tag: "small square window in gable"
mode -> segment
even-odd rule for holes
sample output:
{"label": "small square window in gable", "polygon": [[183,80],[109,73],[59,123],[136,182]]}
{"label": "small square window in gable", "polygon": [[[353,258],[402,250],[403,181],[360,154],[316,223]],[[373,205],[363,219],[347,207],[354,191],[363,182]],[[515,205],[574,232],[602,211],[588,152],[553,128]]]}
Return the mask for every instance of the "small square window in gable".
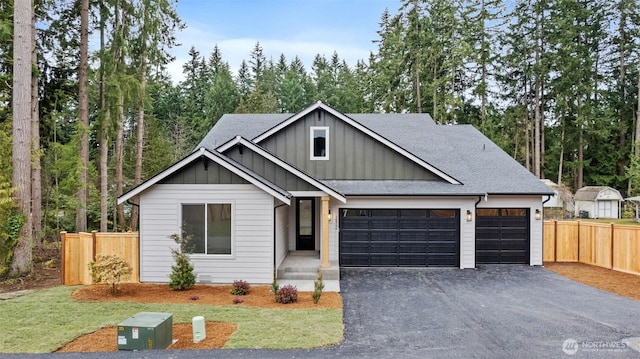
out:
{"label": "small square window in gable", "polygon": [[329,127],[320,127],[314,126],[310,128],[310,160],[329,160]]}

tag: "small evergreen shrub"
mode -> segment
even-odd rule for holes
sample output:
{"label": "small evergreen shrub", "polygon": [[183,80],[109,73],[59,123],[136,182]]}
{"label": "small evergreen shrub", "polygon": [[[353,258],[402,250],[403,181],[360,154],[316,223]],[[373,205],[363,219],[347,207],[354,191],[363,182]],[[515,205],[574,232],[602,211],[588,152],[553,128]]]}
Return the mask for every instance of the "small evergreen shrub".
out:
{"label": "small evergreen shrub", "polygon": [[190,237],[186,236],[181,237],[177,234],[172,234],[170,237],[178,244],[178,248],[172,248],[171,250],[175,263],[172,267],[172,272],[170,275],[169,287],[173,290],[184,290],[194,287],[196,280],[196,276],[194,272],[194,268],[190,261],[190,256],[191,251],[187,245],[190,241]]}
{"label": "small evergreen shrub", "polygon": [[296,287],[288,284],[278,290],[275,296],[275,300],[277,303],[286,304],[297,302],[298,298],[298,293]]}
{"label": "small evergreen shrub", "polygon": [[318,304],[320,298],[322,294],[323,290],[325,286],[323,280],[323,275],[322,271],[319,267],[318,270],[318,277],[314,282],[314,290],[312,293],[312,297],[314,304]]}
{"label": "small evergreen shrub", "polygon": [[250,287],[249,283],[245,281],[241,280],[237,280],[233,282],[233,285],[231,290],[231,294],[236,295],[244,295],[248,294]]}
{"label": "small evergreen shrub", "polygon": [[96,256],[96,260],[88,263],[88,266],[94,282],[100,284],[107,284],[111,286],[110,292],[114,295],[118,293],[119,290],[118,285],[123,281],[129,278],[132,272],[132,268],[125,259],[116,255],[104,255],[100,254]]}
{"label": "small evergreen shrub", "polygon": [[273,281],[272,281],[270,290],[275,294],[277,293],[279,289],[279,285],[277,282],[276,274],[276,270],[274,266],[273,273]]}

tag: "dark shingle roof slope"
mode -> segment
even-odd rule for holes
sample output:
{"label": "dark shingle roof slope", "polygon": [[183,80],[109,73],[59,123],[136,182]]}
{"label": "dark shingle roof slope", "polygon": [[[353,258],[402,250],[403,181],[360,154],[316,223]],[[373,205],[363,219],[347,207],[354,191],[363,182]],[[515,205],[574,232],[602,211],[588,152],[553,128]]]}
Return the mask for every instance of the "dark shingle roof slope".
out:
{"label": "dark shingle roof slope", "polygon": [[[404,195],[507,194],[554,194],[551,190],[495,144],[471,125],[436,125],[428,114],[345,114],[349,117],[461,182],[462,186],[430,181],[349,181],[340,180],[322,181],[346,195]],[[252,139],[292,116],[291,114],[229,114],[223,116],[201,142],[198,146],[213,150],[238,135]]]}

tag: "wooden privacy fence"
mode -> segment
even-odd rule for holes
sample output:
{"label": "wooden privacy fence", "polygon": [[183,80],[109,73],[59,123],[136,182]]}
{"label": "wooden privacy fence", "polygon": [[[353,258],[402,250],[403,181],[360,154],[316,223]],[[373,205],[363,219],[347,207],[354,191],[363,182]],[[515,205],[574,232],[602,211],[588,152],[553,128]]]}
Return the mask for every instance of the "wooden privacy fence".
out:
{"label": "wooden privacy fence", "polygon": [[62,285],[71,285],[92,284],[93,282],[88,266],[89,262],[94,261],[97,254],[110,255],[117,255],[125,259],[132,266],[132,273],[130,279],[126,282],[139,282],[139,251],[138,232],[116,233],[106,233],[94,231],[90,233],[81,232],[79,233],[69,233],[62,231],[61,236],[62,249],[61,247],[62,279]]}
{"label": "wooden privacy fence", "polygon": [[543,261],[552,262],[579,262],[611,269],[623,272],[640,275],[640,226],[606,224],[578,221],[554,221],[544,221]]}

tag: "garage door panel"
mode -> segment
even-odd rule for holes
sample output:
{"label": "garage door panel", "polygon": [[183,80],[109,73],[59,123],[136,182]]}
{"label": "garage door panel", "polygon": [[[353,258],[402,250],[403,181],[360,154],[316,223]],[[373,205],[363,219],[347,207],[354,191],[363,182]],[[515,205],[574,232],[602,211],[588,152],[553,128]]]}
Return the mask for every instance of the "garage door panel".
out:
{"label": "garage door panel", "polygon": [[[345,266],[407,266],[411,267],[438,266],[459,266],[459,210],[407,209],[341,209],[340,216],[340,265]],[[365,217],[367,226],[362,228],[365,222]],[[363,254],[364,249],[369,252]]]}
{"label": "garage door panel", "polygon": [[419,254],[418,255],[414,254],[400,254],[399,257],[399,262],[404,263],[408,266],[423,267],[428,265],[427,260],[428,258],[423,255]]}
{"label": "garage door panel", "polygon": [[476,213],[476,264],[483,264],[494,263],[529,264],[529,248],[530,244],[529,235],[529,210],[520,208],[501,208],[499,209],[478,209]]}
{"label": "garage door panel", "polygon": [[383,253],[381,254],[387,253],[391,253],[396,254],[398,251],[398,247],[397,242],[372,242],[370,247],[371,249],[371,253]]}
{"label": "garage door panel", "polygon": [[365,254],[345,254],[340,256],[342,256],[342,260],[349,263],[353,266],[370,266],[370,257],[368,252]]}
{"label": "garage door panel", "polygon": [[349,217],[349,221],[343,221],[344,225],[341,229],[360,229],[367,230],[369,227],[369,219],[365,217]]}
{"label": "garage door panel", "polygon": [[371,255],[370,264],[372,266],[397,266],[398,258],[398,256],[394,254],[395,255],[381,254],[373,254]]}
{"label": "garage door panel", "polygon": [[397,232],[395,231],[371,231],[370,234],[370,239],[372,242],[385,241],[397,241]]}
{"label": "garage door panel", "polygon": [[422,241],[426,242],[426,238],[427,238],[425,231],[402,231],[398,232],[398,240],[402,242],[403,241]]}
{"label": "garage door panel", "polygon": [[455,260],[456,255],[458,254],[448,254],[450,255],[442,254],[432,254],[428,256],[428,261],[430,266],[443,266],[447,267],[450,266],[451,261]]}
{"label": "garage door panel", "polygon": [[359,253],[368,254],[370,250],[370,245],[368,241],[366,242],[349,242],[344,244],[343,247],[345,252],[348,253],[355,254]]}
{"label": "garage door panel", "polygon": [[398,246],[398,253],[407,254],[417,253],[419,255],[424,257],[424,253],[428,252],[427,251],[427,247],[426,242],[404,243],[400,242]]}
{"label": "garage door panel", "polygon": [[502,239],[500,249],[504,251],[511,250],[518,250],[523,252],[527,250],[528,245],[527,241],[523,239],[506,240]]}

